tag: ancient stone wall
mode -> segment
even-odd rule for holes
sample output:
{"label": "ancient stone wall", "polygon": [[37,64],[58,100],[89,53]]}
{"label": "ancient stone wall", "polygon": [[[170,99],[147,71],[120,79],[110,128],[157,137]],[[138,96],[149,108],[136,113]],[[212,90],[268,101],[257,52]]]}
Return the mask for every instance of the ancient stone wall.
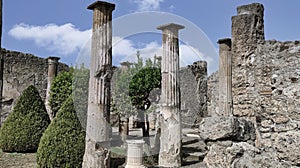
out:
{"label": "ancient stone wall", "polygon": [[[46,95],[47,82],[48,68],[48,63],[47,59],[40,58],[33,55],[19,52],[15,51],[11,51],[3,49],[2,51],[4,56],[4,72],[3,76],[4,80],[3,87],[3,112],[1,115],[1,121],[4,121],[10,112],[13,106],[24,89],[33,84],[39,91],[42,98],[45,99]],[[70,68],[65,64],[59,63],[58,68],[58,72],[67,70]]]}
{"label": "ancient stone wall", "polygon": [[218,105],[219,95],[219,84],[218,71],[213,73],[208,77],[207,84],[208,88],[207,93],[207,106],[208,106],[207,110],[208,116],[216,116],[218,113],[219,109]]}
{"label": "ancient stone wall", "polygon": [[[209,115],[212,117],[204,118],[199,128],[200,137],[205,140],[208,150],[204,160],[207,167],[277,167],[279,168],[300,167],[300,153],[299,149],[300,141],[300,41],[288,42],[281,42],[273,40],[267,41],[264,39],[263,14],[264,7],[260,4],[256,4],[245,5],[237,8],[238,14],[239,15],[232,17],[232,83],[233,109],[233,116],[226,117]],[[208,113],[213,114],[219,110],[217,97],[218,92],[212,92],[218,87],[218,80],[213,80],[215,73],[208,79]]]}
{"label": "ancient stone wall", "polygon": [[300,45],[299,41],[291,42],[280,42],[272,40],[258,46],[253,56],[253,64],[255,65],[255,69],[254,73],[250,75],[251,81],[255,84],[256,100],[254,105],[258,129],[260,136],[259,145],[272,152],[276,152],[278,154],[278,158],[292,164],[300,164],[300,153],[297,149],[300,144],[300,62]]}
{"label": "ancient stone wall", "polygon": [[182,67],[180,70],[180,79],[181,101],[181,106],[182,114],[181,112],[183,126],[191,127],[199,124],[204,116],[207,116],[207,65],[205,61],[198,61],[193,64],[186,67]]}

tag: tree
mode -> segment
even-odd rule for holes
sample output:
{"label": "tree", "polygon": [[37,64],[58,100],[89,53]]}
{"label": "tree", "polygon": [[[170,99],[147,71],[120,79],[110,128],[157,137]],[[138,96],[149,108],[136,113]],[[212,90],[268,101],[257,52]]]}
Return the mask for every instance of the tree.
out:
{"label": "tree", "polygon": [[[146,117],[146,123],[145,120],[145,111],[150,108],[151,104],[149,97],[150,94],[153,89],[162,87],[161,86],[161,72],[160,68],[154,67],[147,67],[142,69],[135,74],[131,80],[129,86],[129,95],[132,103],[138,110],[138,116],[139,116],[141,120],[138,124],[138,128],[139,127],[143,129],[143,137],[148,137],[149,135],[149,123],[147,120],[147,114]],[[146,142],[149,144],[148,140],[146,138]],[[147,129],[145,124],[146,124],[147,123]]]}
{"label": "tree", "polygon": [[50,120],[48,115],[43,101],[39,94],[38,90],[34,86],[30,86],[24,90],[12,112],[4,123],[0,130],[0,147],[3,151],[10,152],[34,152],[37,150],[40,139],[44,131],[50,123]]}
{"label": "tree", "polygon": [[82,162],[84,153],[85,145],[85,132],[82,127],[77,117],[76,111],[74,107],[72,96],[70,96],[63,104],[57,115],[46,130],[41,139],[37,153],[37,162],[39,167],[66,167],[70,168],[77,167],[81,167]]}
{"label": "tree", "polygon": [[69,72],[62,72],[57,75],[53,81],[53,82],[50,89],[50,97],[49,101],[50,105],[53,115],[54,118],[56,114],[65,100],[67,99],[72,92],[72,86],[73,74],[74,70],[71,68]]}

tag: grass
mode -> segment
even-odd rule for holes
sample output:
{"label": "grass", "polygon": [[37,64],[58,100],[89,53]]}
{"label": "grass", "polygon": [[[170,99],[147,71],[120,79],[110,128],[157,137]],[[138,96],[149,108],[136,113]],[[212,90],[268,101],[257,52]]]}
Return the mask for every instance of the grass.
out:
{"label": "grass", "polygon": [[33,168],[37,167],[36,160],[36,154],[34,153],[9,153],[3,152],[0,148],[0,168]]}

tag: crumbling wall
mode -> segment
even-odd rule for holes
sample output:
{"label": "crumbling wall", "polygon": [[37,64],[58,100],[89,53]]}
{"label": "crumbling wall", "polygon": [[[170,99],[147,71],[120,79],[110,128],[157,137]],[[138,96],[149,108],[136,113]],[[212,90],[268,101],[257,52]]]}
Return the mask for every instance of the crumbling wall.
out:
{"label": "crumbling wall", "polygon": [[198,61],[186,67],[182,67],[180,70],[180,76],[181,108],[182,112],[181,113],[182,121],[184,128],[185,126],[192,127],[198,125],[201,121],[203,117],[207,116],[207,63],[204,61]]}
{"label": "crumbling wall", "polygon": [[218,108],[219,94],[219,82],[218,71],[213,73],[208,77],[207,84],[208,88],[207,93],[207,102],[208,110],[207,108],[208,114],[208,116],[214,116],[218,113],[219,107]]}
{"label": "crumbling wall", "polygon": [[266,41],[264,44],[258,45],[257,49],[254,54],[255,72],[250,76],[253,80],[252,81],[256,87],[257,98],[254,105],[256,108],[256,118],[261,139],[259,143],[260,146],[271,152],[275,152],[280,160],[284,160],[291,164],[300,164],[300,152],[298,148],[300,144],[300,45],[299,41],[291,42],[280,42],[272,40],[273,41]]}
{"label": "crumbling wall", "polygon": [[[299,149],[300,141],[300,41],[288,42],[281,42],[273,40],[267,41],[264,38],[264,32],[263,13],[264,7],[260,4],[255,3],[253,4],[241,6],[237,8],[238,15],[232,17],[232,80],[233,112],[232,116],[213,116],[204,118],[199,128],[200,136],[206,142],[208,150],[204,160],[207,167],[282,167],[287,168],[300,166],[300,153]],[[209,90],[208,95],[209,104],[208,113],[212,113],[218,108],[217,100],[213,98],[218,96],[212,94],[211,88],[217,88],[212,81],[213,75],[208,82]]]}
{"label": "crumbling wall", "polygon": [[[4,66],[3,79],[4,77],[3,86],[3,111],[1,115],[1,121],[4,121],[11,111],[13,106],[24,89],[31,85],[33,85],[38,89],[40,94],[44,100],[46,96],[47,83],[48,67],[48,63],[47,59],[40,58],[33,55],[19,52],[2,49],[4,60]],[[64,71],[69,69],[66,64],[59,63],[58,67],[58,71]]]}

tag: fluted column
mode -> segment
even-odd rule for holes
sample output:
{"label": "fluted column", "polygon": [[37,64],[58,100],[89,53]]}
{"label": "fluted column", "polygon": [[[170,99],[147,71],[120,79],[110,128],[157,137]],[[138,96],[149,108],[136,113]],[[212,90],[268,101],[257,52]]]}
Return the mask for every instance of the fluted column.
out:
{"label": "fluted column", "polygon": [[223,39],[218,40],[219,48],[219,110],[218,112],[220,116],[232,116],[232,76],[231,51],[231,39],[227,38]]}
{"label": "fluted column", "polygon": [[45,104],[47,112],[51,121],[53,120],[54,116],[54,115],[51,109],[49,99],[50,101],[50,91],[51,85],[53,81],[57,74],[57,70],[58,62],[60,58],[58,57],[48,57],[48,73],[47,86],[46,95]]}
{"label": "fluted column", "polygon": [[159,159],[159,166],[164,167],[179,167],[181,164],[181,125],[180,102],[180,97],[179,74],[179,48],[178,31],[185,27],[177,24],[171,23],[164,25],[160,26],[156,29],[162,30],[163,36],[162,40],[163,50],[162,62],[161,69],[162,74],[161,103],[161,112],[162,116],[161,127],[161,135]]}
{"label": "fluted column", "polygon": [[110,163],[110,128],[109,124],[110,104],[110,85],[112,74],[112,12],[115,8],[115,4],[101,1],[97,1],[89,6],[88,9],[93,10],[93,28],[91,54],[90,75],[89,86],[88,109],[87,117],[86,140],[85,154],[84,156],[83,167],[88,168],[108,168]]}

